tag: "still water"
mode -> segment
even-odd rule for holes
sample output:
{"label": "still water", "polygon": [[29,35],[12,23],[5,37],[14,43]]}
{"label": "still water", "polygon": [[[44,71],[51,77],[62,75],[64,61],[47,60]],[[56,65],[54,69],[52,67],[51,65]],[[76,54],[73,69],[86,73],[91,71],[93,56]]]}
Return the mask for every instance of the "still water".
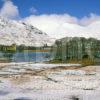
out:
{"label": "still water", "polygon": [[12,62],[38,62],[45,61],[49,60],[50,53],[48,52],[19,52],[15,53],[0,53],[0,57],[6,58],[7,59],[11,61]]}

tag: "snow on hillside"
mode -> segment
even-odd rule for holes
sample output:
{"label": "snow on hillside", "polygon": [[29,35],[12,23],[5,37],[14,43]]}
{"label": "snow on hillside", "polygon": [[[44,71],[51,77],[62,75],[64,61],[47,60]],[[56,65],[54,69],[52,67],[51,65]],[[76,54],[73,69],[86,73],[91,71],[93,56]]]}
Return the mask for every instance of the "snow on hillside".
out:
{"label": "snow on hillside", "polygon": [[53,39],[52,39],[45,33],[39,30],[33,26],[20,21],[11,20],[4,18],[0,16],[0,44],[5,45],[10,45],[16,43],[14,44],[20,45],[25,44],[23,45],[30,46],[43,46],[45,44],[51,45],[53,43]]}

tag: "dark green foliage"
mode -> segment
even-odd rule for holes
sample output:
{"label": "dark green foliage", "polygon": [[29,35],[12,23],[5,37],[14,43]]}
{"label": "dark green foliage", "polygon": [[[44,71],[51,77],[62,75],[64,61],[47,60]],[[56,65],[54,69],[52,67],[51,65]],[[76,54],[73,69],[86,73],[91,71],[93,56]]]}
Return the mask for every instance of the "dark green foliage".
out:
{"label": "dark green foliage", "polygon": [[100,61],[100,40],[99,40],[92,38],[87,39],[83,37],[76,37],[70,38],[72,37],[66,37],[68,38],[64,38],[56,41],[54,45],[52,47],[51,54],[52,52],[52,57],[57,60],[64,61],[68,61],[66,62],[71,61],[83,61],[84,59],[88,59],[90,62],[90,60],[93,61],[98,58]]}
{"label": "dark green foliage", "polygon": [[11,46],[1,45],[0,46],[0,51],[3,52],[16,52],[16,44],[12,44]]}
{"label": "dark green foliage", "polygon": [[45,44],[45,45],[40,47],[30,46],[21,45],[17,46],[16,44],[13,44],[9,46],[4,45],[0,45],[0,51],[3,52],[11,52],[9,53],[13,52],[11,53],[16,52],[24,52],[24,50],[43,50],[51,48],[52,47],[47,46],[47,44]]}

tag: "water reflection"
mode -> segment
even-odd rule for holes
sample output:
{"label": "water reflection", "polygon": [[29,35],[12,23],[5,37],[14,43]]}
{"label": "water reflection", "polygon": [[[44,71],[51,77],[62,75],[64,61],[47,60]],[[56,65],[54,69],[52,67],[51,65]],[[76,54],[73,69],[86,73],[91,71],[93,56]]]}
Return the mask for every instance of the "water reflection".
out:
{"label": "water reflection", "polygon": [[12,62],[36,62],[45,61],[49,60],[50,54],[49,52],[0,52],[0,58],[2,58]]}
{"label": "water reflection", "polygon": [[10,61],[11,61],[15,53],[13,52],[14,53],[7,52],[3,52],[3,57]]}

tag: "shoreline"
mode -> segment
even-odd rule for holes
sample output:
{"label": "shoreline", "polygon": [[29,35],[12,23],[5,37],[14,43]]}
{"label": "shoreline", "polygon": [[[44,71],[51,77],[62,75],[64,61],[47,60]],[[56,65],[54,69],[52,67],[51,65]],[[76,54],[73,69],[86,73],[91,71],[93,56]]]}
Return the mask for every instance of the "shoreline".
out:
{"label": "shoreline", "polygon": [[[0,88],[1,92],[0,97],[2,100],[11,100],[20,99],[24,98],[25,100],[29,99],[30,100],[35,100],[33,99],[40,100],[42,99],[39,97],[43,97],[43,100],[71,100],[70,98],[74,97],[79,98],[79,100],[89,100],[85,98],[88,98],[92,100],[100,100],[98,99],[100,96],[100,66],[92,66],[80,67],[80,65],[76,65],[66,64],[50,64],[38,63],[34,63],[30,62],[32,63],[4,63],[0,64]],[[3,96],[2,93],[5,93]]]}

